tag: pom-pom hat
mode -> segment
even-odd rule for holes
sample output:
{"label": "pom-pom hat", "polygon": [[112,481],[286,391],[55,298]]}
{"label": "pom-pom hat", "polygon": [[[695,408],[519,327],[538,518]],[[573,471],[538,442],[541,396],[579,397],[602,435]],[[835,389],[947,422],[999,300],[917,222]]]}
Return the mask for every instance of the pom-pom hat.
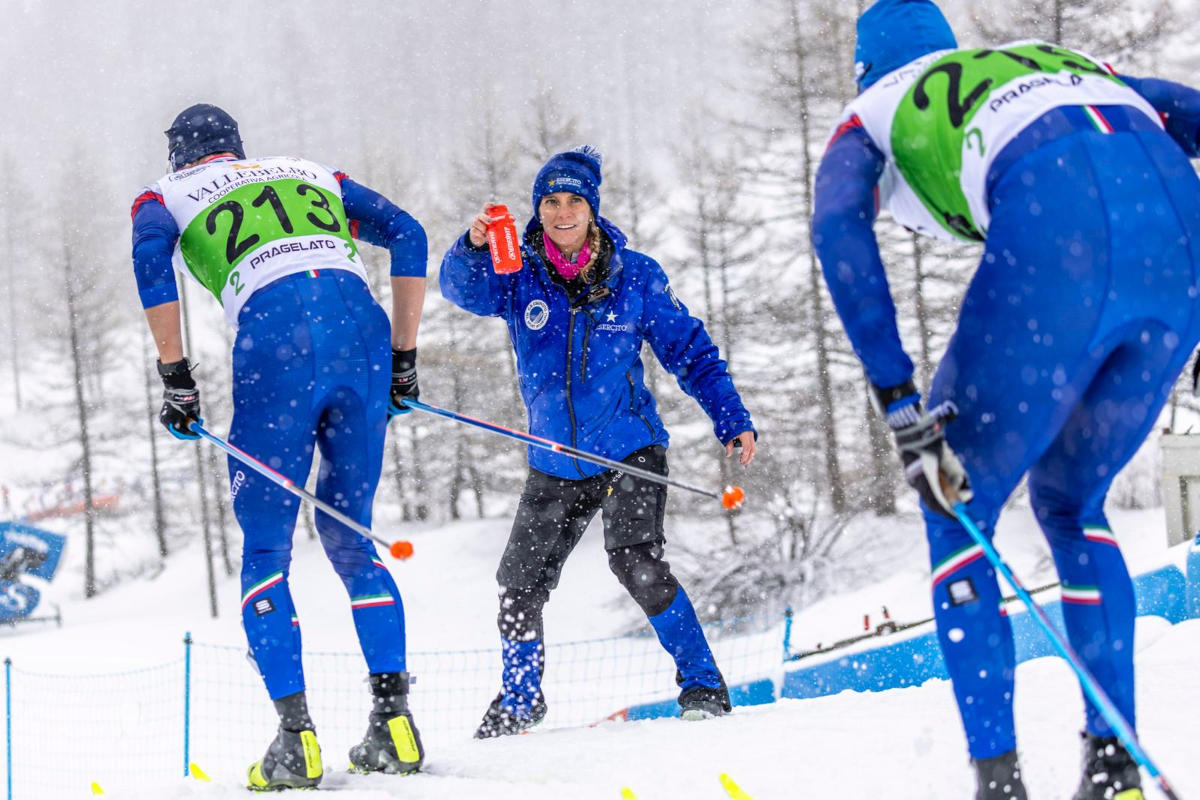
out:
{"label": "pom-pom hat", "polygon": [[536,219],[542,197],[558,192],[569,192],[583,197],[588,203],[595,218],[599,213],[602,156],[600,152],[588,144],[570,151],[556,154],[549,159],[538,172],[532,187],[532,208]]}

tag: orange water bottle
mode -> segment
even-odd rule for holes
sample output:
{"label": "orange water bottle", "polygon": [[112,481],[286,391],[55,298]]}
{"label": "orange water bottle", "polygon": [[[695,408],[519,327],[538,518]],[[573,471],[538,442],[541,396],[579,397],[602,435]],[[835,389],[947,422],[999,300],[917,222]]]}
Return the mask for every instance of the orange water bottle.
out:
{"label": "orange water bottle", "polygon": [[494,271],[500,274],[514,273],[521,270],[523,263],[520,251],[520,246],[514,218],[505,205],[496,204],[485,207],[485,212],[492,221],[486,226],[486,236],[493,265]]}

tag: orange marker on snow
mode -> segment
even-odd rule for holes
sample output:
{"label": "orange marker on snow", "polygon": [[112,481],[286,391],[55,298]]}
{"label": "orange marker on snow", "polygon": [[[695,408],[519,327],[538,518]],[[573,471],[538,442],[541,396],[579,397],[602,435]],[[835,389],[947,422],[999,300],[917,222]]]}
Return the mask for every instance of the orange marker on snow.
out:
{"label": "orange marker on snow", "polygon": [[737,486],[727,486],[722,495],[721,502],[724,508],[728,510],[734,510],[738,509],[743,505],[745,498],[745,494],[741,487]]}
{"label": "orange marker on snow", "polygon": [[397,540],[390,545],[389,550],[390,554],[395,558],[401,560],[407,559],[413,555],[414,549],[412,543],[406,540]]}

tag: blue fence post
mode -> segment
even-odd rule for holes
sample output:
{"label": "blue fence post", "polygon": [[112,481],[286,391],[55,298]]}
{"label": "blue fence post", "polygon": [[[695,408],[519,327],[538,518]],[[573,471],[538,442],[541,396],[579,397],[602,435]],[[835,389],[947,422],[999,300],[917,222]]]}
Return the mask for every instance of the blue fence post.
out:
{"label": "blue fence post", "polygon": [[794,612],[790,603],[786,608],[784,613],[785,619],[783,643],[782,642],[783,657],[782,661],[787,662],[791,656],[790,640],[792,628]]}
{"label": "blue fence post", "polygon": [[185,635],[184,641],[185,647],[184,705],[183,746],[183,777],[188,777],[190,773],[190,695],[191,673],[191,646],[193,641],[189,630]]}
{"label": "blue fence post", "polygon": [[1186,583],[1186,593],[1187,607],[1185,611],[1187,618],[1200,618],[1200,532],[1198,532],[1188,552],[1185,577]]}
{"label": "blue fence post", "polygon": [[12,661],[10,657],[5,657],[5,695],[6,717],[6,770],[7,796],[8,800],[12,800],[13,796],[12,783],[12,713],[11,690],[11,669]]}

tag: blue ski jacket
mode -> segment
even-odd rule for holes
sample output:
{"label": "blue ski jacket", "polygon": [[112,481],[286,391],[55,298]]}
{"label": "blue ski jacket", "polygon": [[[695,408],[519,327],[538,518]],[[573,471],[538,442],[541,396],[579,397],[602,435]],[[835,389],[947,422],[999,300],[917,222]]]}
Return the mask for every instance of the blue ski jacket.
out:
{"label": "blue ski jacket", "polygon": [[[644,380],[641,346],[647,342],[661,363],[712,418],[716,438],[723,444],[754,427],[722,358],[703,325],[676,297],[660,264],[647,256],[626,248],[626,236],[607,219],[597,219],[611,246],[607,274],[572,301],[564,285],[551,277],[551,269],[531,243],[540,226],[531,222],[521,249],[525,267],[515,274],[495,274],[486,247],[475,249],[465,234],[447,251],[440,269],[442,296],[464,309],[481,316],[498,316],[505,319],[516,354],[521,394],[527,409],[531,433],[618,461],[651,444],[668,445],[668,435]],[[603,467],[539,448],[529,447],[530,467],[564,479],[580,479],[603,472]]]}

